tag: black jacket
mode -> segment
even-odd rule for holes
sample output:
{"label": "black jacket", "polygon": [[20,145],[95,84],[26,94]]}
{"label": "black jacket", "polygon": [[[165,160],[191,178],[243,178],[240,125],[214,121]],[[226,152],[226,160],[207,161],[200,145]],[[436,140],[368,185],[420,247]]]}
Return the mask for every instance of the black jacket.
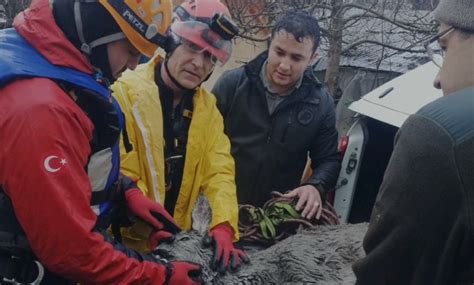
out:
{"label": "black jacket", "polygon": [[384,178],[372,215],[368,232],[364,240],[364,246],[367,256],[354,265],[354,271],[358,279],[357,284],[418,285],[467,284],[472,285],[474,281],[474,86],[461,92],[444,97],[428,105],[407,120],[397,134],[395,147]]}
{"label": "black jacket", "polygon": [[340,155],[337,149],[337,133],[335,127],[335,117],[333,99],[327,94],[309,69],[305,73],[301,86],[279,104],[271,116],[269,115],[264,87],[259,74],[267,55],[264,53],[243,67],[224,73],[215,84],[213,91],[217,98],[219,108],[224,118],[225,132],[229,136],[236,165],[236,179],[238,199],[239,203],[260,206],[271,197],[269,192],[274,191],[284,192],[299,186],[309,151],[312,162],[313,174],[307,183],[317,185],[323,199],[326,191],[333,189],[340,169]]}

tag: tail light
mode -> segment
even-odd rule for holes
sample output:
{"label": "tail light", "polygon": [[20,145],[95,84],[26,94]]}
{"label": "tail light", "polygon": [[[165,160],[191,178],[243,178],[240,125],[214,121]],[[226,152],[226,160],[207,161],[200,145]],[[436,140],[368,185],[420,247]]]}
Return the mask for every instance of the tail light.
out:
{"label": "tail light", "polygon": [[338,149],[341,154],[344,155],[347,149],[349,142],[349,137],[347,136],[343,136],[339,141],[338,145]]}

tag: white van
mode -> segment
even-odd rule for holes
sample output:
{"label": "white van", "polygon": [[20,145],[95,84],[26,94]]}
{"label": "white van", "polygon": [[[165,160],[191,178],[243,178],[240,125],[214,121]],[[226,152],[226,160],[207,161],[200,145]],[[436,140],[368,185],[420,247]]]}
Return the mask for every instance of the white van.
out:
{"label": "white van", "polygon": [[433,87],[433,81],[439,69],[430,61],[378,87],[350,105],[349,109],[355,112],[354,122],[345,135],[341,137],[339,146],[344,155],[341,169],[336,188],[334,200],[334,206],[342,223],[354,223],[369,221],[371,212],[386,168],[393,149],[394,136],[406,119],[427,104],[442,96],[442,91]]}

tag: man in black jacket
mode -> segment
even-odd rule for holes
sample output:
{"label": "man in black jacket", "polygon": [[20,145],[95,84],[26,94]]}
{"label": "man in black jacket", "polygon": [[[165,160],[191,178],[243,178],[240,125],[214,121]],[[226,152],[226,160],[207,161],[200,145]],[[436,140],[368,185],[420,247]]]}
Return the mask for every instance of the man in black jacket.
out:
{"label": "man in black jacket", "polygon": [[[324,90],[311,71],[310,66],[317,57],[317,49],[320,37],[319,27],[316,19],[305,12],[287,12],[278,20],[272,32],[272,37],[269,49],[243,67],[224,73],[214,86],[213,92],[217,98],[219,108],[224,118],[225,130],[231,141],[233,155],[236,165],[236,179],[238,200],[240,204],[250,204],[261,207],[271,197],[270,191],[286,192],[292,190],[287,196],[294,197],[298,196],[297,210],[302,210],[302,216],[310,219],[321,214],[321,206],[327,192],[334,188],[340,168],[340,156],[337,150],[337,133],[335,127],[335,116],[333,99]],[[312,164],[313,174],[302,186],[300,182],[309,152]]]}
{"label": "man in black jacket", "polygon": [[442,89],[445,96],[426,106],[406,121],[397,135],[395,147],[390,161],[372,214],[370,227],[364,241],[364,246],[367,256],[353,266],[357,279],[357,284],[428,284],[432,285],[451,284],[474,284],[474,17],[474,5],[472,0],[441,0],[435,12],[436,19],[440,22],[439,33],[427,43],[427,48],[435,64],[439,66],[440,70],[435,80],[435,87]]}

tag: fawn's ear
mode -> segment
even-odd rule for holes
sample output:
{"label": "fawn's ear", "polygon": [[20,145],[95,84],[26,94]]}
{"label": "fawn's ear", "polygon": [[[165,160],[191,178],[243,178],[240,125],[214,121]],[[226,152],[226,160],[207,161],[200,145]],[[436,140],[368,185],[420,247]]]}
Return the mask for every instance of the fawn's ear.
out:
{"label": "fawn's ear", "polygon": [[210,224],[212,215],[210,206],[207,198],[201,193],[199,195],[192,212],[192,229],[197,231],[203,235],[207,234],[208,229]]}

